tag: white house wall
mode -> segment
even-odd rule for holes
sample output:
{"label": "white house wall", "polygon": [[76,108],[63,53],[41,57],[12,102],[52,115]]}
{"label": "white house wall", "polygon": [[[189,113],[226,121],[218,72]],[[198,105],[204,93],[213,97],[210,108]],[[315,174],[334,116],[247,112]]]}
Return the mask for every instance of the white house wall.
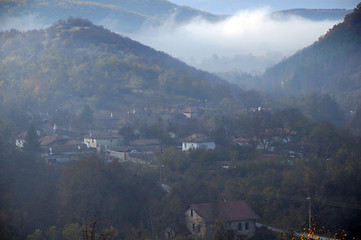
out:
{"label": "white house wall", "polygon": [[211,150],[215,149],[215,143],[213,142],[205,142],[201,143],[191,142],[183,142],[182,145],[182,151],[188,151],[192,149],[200,149],[202,148],[207,150]]}

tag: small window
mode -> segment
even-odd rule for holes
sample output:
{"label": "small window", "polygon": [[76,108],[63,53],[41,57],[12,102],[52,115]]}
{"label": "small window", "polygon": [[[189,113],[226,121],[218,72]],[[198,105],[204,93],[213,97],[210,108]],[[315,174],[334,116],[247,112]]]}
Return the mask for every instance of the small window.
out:
{"label": "small window", "polygon": [[192,227],[192,231],[195,232],[195,224],[193,222]]}
{"label": "small window", "polygon": [[247,221],[245,224],[245,229],[248,230],[249,228],[249,223]]}
{"label": "small window", "polygon": [[240,223],[242,222],[238,223],[238,230],[241,231],[242,231],[242,223]]}
{"label": "small window", "polygon": [[193,210],[190,211],[190,216],[193,217]]}
{"label": "small window", "polygon": [[200,233],[201,227],[200,225],[197,225],[197,229],[198,233]]}

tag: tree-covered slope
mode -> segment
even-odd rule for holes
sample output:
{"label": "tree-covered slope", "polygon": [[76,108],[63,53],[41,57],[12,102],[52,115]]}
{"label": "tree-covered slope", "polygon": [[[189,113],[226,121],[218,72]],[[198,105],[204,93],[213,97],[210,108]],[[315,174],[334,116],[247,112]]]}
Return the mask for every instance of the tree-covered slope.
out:
{"label": "tree-covered slope", "polygon": [[148,47],[93,24],[87,20],[70,18],[66,21],[61,21],[47,29],[22,32],[14,30],[0,33],[0,95],[4,104],[21,103],[26,103],[32,106],[47,106],[60,107],[70,103],[72,105],[78,102],[91,104],[99,107],[114,103],[131,105],[144,101],[159,99],[163,103],[175,102],[190,98],[202,100],[207,99],[216,102],[231,95],[231,89],[229,84],[215,76],[188,66],[164,53],[156,51]]}
{"label": "tree-covered slope", "polygon": [[347,15],[342,23],[336,25],[317,41],[313,44],[266,71],[263,77],[263,86],[267,89],[277,93],[281,92],[292,95],[297,94],[306,94],[310,92],[319,92],[329,94],[333,96],[344,106],[350,106],[354,108],[360,104],[361,88],[361,63],[360,59],[361,53],[361,4],[359,4],[351,14]]}

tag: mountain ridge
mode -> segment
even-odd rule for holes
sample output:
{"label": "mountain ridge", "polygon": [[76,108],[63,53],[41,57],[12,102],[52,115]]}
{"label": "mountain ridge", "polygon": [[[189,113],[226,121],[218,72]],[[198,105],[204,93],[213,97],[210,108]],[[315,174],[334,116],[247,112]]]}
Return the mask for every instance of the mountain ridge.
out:
{"label": "mountain ridge", "polygon": [[[0,20],[4,23],[3,30],[7,30],[7,21],[32,16],[37,23],[48,26],[53,24],[60,19],[66,19],[70,16],[88,19],[98,25],[106,25],[109,29],[111,24],[117,32],[123,32],[132,33],[141,29],[145,26],[158,26],[167,22],[171,19],[176,24],[181,24],[186,23],[195,18],[200,17],[210,22],[217,22],[232,16],[215,14],[185,6],[181,6],[166,0],[155,0],[151,1],[145,0],[125,0],[121,2],[113,0],[102,1],[92,0],[85,1],[65,0],[44,0],[22,1],[18,0],[16,1],[2,1],[0,11]],[[281,20],[291,16],[300,16],[311,20],[342,19],[348,10],[341,9],[291,9],[289,10],[278,11],[271,14],[273,17]],[[9,26],[12,26],[10,21]]]}
{"label": "mountain ridge", "polygon": [[4,3],[2,10],[0,10],[0,19],[4,20],[8,17],[22,17],[30,14],[36,16],[38,21],[46,25],[50,25],[60,19],[66,19],[71,16],[89,19],[97,24],[100,24],[105,21],[109,21],[115,23],[118,32],[133,32],[138,30],[145,25],[159,25],[171,18],[178,24],[188,21],[196,17],[201,17],[209,21],[218,21],[224,17],[184,6],[179,6],[166,0],[155,0],[151,2],[146,0],[126,0],[121,2],[112,0],[104,1],[90,1],[60,0],[51,1],[49,0],[36,0],[29,3],[28,2],[16,1],[11,4]]}
{"label": "mountain ridge", "polygon": [[352,13],[346,16],[343,22],[336,25],[317,41],[311,45],[299,51],[295,54],[267,70],[262,77],[262,83],[265,89],[269,89],[272,93],[293,94],[298,95],[313,92],[318,92],[328,94],[336,98],[338,102],[345,107],[350,105],[353,108],[361,104],[359,97],[361,94],[361,65],[359,59],[361,55],[361,4],[359,4]]}

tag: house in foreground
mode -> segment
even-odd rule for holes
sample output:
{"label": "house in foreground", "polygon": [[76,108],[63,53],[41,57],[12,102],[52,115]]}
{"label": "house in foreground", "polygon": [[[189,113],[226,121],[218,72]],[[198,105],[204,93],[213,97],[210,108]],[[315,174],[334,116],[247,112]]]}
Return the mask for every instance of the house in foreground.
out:
{"label": "house in foreground", "polygon": [[258,217],[256,213],[250,208],[246,202],[242,201],[235,201],[231,202],[203,203],[190,205],[185,212],[185,220],[187,228],[192,234],[200,236],[203,239],[212,239],[214,234],[222,227],[226,230],[230,230],[239,235],[249,238],[255,235],[256,229],[256,220]]}

